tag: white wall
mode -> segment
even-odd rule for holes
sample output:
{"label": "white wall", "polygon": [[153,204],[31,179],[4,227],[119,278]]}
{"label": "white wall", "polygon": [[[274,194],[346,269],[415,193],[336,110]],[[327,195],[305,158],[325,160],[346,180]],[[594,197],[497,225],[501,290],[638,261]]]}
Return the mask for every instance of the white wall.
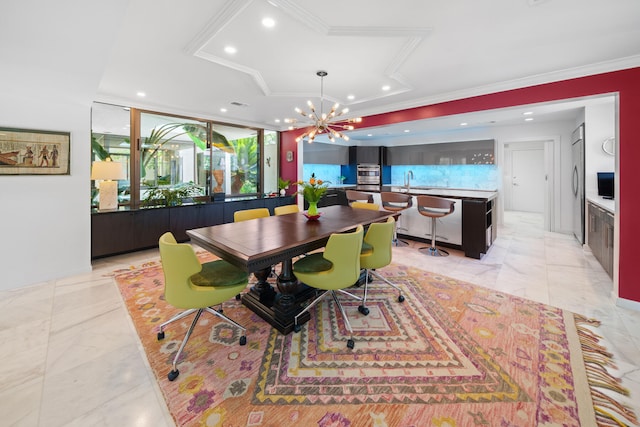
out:
{"label": "white wall", "polygon": [[2,274],[0,290],[7,289],[90,271],[90,223],[89,206],[90,184],[90,106],[3,97],[0,103],[1,125],[22,128],[71,132],[71,164],[70,175],[46,176],[0,176],[0,198],[2,206],[0,216],[0,270]]}
{"label": "white wall", "polygon": [[602,104],[585,107],[585,193],[597,195],[597,171],[610,172],[615,171],[615,156],[608,155],[602,149],[602,144],[605,139],[615,136],[615,125],[616,121],[615,100],[612,98],[609,102]]}
{"label": "white wall", "polygon": [[37,6],[27,1],[0,1],[0,15],[4,18],[0,27],[0,127],[63,131],[71,133],[70,176],[20,176],[0,175],[0,291],[90,271],[90,108],[129,0],[111,0],[107,2],[88,2],[80,0],[64,0],[57,2],[38,2]]}

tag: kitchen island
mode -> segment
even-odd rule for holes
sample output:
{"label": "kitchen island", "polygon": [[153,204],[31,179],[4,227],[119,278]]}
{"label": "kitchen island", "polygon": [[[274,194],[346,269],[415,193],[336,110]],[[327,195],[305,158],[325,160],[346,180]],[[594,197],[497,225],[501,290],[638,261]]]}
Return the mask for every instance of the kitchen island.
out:
{"label": "kitchen island", "polygon": [[[398,226],[398,236],[428,243],[431,241],[431,228],[429,219],[419,214],[416,208],[417,204],[417,196],[428,195],[446,198],[455,202],[454,214],[438,219],[436,237],[437,244],[463,251],[467,257],[479,259],[486,253],[497,237],[497,215],[496,203],[498,195],[497,191],[425,187],[417,186],[408,188],[399,186],[383,186],[380,191],[388,191],[399,192],[411,195],[413,199],[413,208],[403,211]],[[380,192],[371,192],[374,197],[374,202],[381,205]]]}

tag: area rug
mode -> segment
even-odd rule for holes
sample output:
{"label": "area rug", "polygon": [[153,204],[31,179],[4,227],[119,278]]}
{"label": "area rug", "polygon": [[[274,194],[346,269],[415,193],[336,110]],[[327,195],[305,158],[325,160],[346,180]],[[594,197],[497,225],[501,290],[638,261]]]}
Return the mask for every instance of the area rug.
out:
{"label": "area rug", "polygon": [[[247,346],[238,346],[238,330],[205,313],[185,349],[178,378],[172,383],[167,378],[173,357],[192,319],[186,318],[167,327],[164,341],[157,341],[157,326],[178,311],[163,301],[163,271],[158,261],[113,273],[171,414],[178,426],[373,426],[377,427],[544,426],[632,425],[638,422],[631,410],[617,402],[614,394],[627,392],[607,371],[612,359],[592,329],[598,322],[573,313],[417,269],[394,264],[378,271],[402,288],[407,300],[398,303],[395,290],[374,281],[369,294],[369,316],[359,314],[356,301],[342,300],[355,332],[355,350],[347,349],[345,324],[330,298],[317,305],[301,332],[282,335],[235,299],[224,304],[224,313],[247,327]],[[208,254],[200,254],[204,262],[213,258]]]}

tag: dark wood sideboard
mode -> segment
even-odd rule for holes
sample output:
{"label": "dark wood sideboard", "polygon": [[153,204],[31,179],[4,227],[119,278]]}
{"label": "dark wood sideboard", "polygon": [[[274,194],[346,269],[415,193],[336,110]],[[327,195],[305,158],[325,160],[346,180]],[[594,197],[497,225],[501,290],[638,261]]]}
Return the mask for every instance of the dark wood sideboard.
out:
{"label": "dark wood sideboard", "polygon": [[198,204],[191,204],[171,207],[146,208],[134,210],[125,209],[109,212],[92,212],[91,217],[91,258],[97,258],[157,247],[159,237],[167,231],[171,231],[179,242],[189,241],[186,230],[232,222],[234,212],[240,210],[267,207],[273,216],[274,207],[296,203],[293,196],[267,198],[250,198]]}

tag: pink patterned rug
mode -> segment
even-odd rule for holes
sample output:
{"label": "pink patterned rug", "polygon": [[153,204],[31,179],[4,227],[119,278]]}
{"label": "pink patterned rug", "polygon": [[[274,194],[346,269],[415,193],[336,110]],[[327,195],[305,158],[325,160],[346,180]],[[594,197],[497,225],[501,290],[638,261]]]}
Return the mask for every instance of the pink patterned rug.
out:
{"label": "pink patterned rug", "polygon": [[[612,360],[591,329],[597,322],[563,310],[416,269],[394,264],[378,271],[402,287],[407,300],[400,304],[393,289],[375,282],[371,290],[368,317],[357,312],[357,303],[342,299],[355,333],[355,350],[346,348],[347,331],[330,297],[317,306],[300,333],[282,335],[236,300],[227,302],[224,313],[247,327],[247,346],[238,346],[238,330],[204,313],[185,350],[179,377],[172,383],[167,378],[173,356],[192,319],[188,318],[167,327],[164,341],[156,341],[157,326],[178,311],[163,301],[163,271],[158,261],[133,268],[113,273],[173,418],[178,426],[372,426],[381,427],[464,426],[613,425],[638,424],[634,414],[608,395],[627,392],[605,370]],[[202,254],[203,260],[213,259],[210,255]]]}

